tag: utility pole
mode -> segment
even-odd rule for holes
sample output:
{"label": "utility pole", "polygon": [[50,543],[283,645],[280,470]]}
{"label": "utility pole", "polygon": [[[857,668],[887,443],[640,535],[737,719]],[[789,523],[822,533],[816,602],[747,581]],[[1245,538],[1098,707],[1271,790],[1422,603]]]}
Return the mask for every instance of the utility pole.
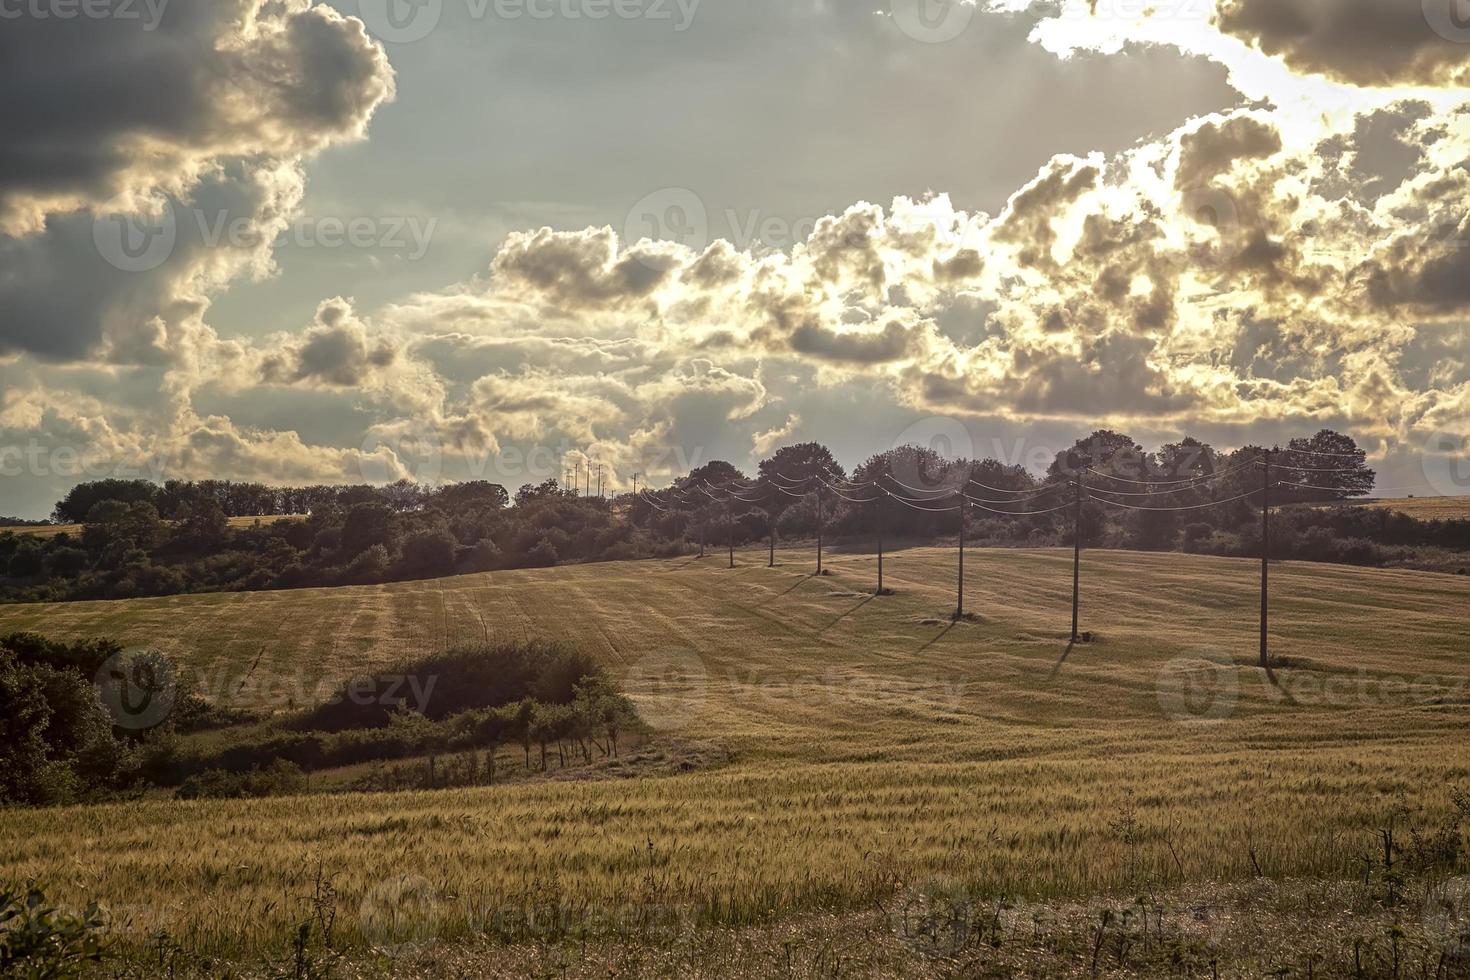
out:
{"label": "utility pole", "polygon": [[775,562],[776,522],[774,507],[768,511],[769,529],[769,560],[768,567],[775,568]]}
{"label": "utility pole", "polygon": [[638,493],[638,484],[640,473],[635,472],[632,474],[633,488],[633,495],[636,497]]}
{"label": "utility pole", "polygon": [[1263,461],[1262,540],[1261,586],[1260,632],[1260,661],[1262,669],[1270,671],[1268,635],[1269,615],[1269,567],[1270,545],[1270,492],[1272,450],[1266,450]]}
{"label": "utility pole", "polygon": [[706,557],[706,548],[707,526],[708,521],[707,514],[702,515],[700,527],[700,547],[699,558],[702,559]]}
{"label": "utility pole", "polygon": [[733,508],[731,503],[727,500],[726,504],[727,522],[727,541],[729,552],[729,567],[734,570],[735,564],[734,554],[733,519]]}
{"label": "utility pole", "polygon": [[582,476],[581,477],[582,461],[578,460],[575,471],[574,496],[580,496],[581,492]]}
{"label": "utility pole", "polygon": [[1074,517],[1074,565],[1071,643],[1080,642],[1079,622],[1080,610],[1080,568],[1081,546],[1081,523],[1084,492],[1083,476],[1079,473],[1074,483],[1076,490]]}
{"label": "utility pole", "polygon": [[967,502],[962,491],[959,495],[960,501],[959,553],[958,570],[957,605],[955,619],[958,620],[964,617],[964,556],[965,536],[967,520]]}
{"label": "utility pole", "polygon": [[823,525],[824,521],[822,487],[819,480],[817,490],[817,507],[818,511],[817,532],[817,557],[816,574],[820,576],[823,570]]}
{"label": "utility pole", "polygon": [[878,519],[878,548],[877,595],[882,597],[884,590],[884,539],[887,491],[880,488],[882,494],[877,501],[879,510]]}

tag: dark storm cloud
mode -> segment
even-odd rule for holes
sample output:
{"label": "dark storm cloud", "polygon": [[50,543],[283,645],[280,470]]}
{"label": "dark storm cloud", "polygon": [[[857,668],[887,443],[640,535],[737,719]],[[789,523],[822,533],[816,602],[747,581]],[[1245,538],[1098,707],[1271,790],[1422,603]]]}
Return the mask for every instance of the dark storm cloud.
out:
{"label": "dark storm cloud", "polygon": [[0,107],[0,228],[28,222],[32,230],[49,204],[64,208],[107,199],[121,190],[188,178],[211,159],[234,153],[299,154],[360,131],[375,106],[392,91],[392,75],[382,49],[370,42],[357,22],[303,2],[262,3],[258,0],[171,0],[152,29],[124,18],[6,18],[0,31],[0,83],[7,94]]}
{"label": "dark storm cloud", "polygon": [[805,323],[792,332],[789,343],[793,351],[822,360],[871,365],[900,360],[911,352],[913,330],[897,322],[890,322],[880,331],[835,331],[816,323]]}
{"label": "dark storm cloud", "polygon": [[1265,158],[1281,151],[1283,142],[1277,128],[1247,115],[1241,115],[1219,122],[1208,122],[1195,131],[1182,136],[1180,142],[1180,160],[1175,182],[1180,189],[1204,186],[1217,177],[1231,170],[1239,160]]}
{"label": "dark storm cloud", "polygon": [[1361,86],[1425,85],[1430,86],[1461,86],[1470,80],[1470,62],[1466,62],[1470,31],[1454,17],[1457,0],[1299,0],[1223,0],[1217,19],[1222,31],[1238,37],[1283,60],[1296,72],[1322,75]]}
{"label": "dark storm cloud", "polygon": [[[367,38],[358,22],[300,0],[171,0],[149,30],[135,20],[117,17],[7,17],[0,32],[0,232],[0,354],[28,353],[53,362],[94,358],[141,364],[181,359],[207,332],[202,319],[212,293],[248,264],[265,267],[273,240],[300,199],[300,157],[361,131],[375,107],[392,93],[392,75],[381,48]],[[132,266],[97,237],[134,232],[165,245],[154,259]],[[125,229],[104,225],[118,218],[132,221]]]}

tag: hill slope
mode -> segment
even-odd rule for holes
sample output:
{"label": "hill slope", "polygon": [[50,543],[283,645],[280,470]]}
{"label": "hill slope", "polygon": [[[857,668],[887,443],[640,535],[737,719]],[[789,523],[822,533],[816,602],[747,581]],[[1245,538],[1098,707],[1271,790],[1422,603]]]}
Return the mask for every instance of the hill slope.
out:
{"label": "hill slope", "polygon": [[[720,558],[521,571],[376,587],[0,608],[0,630],[37,629],[59,636],[107,635],[162,647],[201,667],[217,689],[262,707],[310,700],[352,671],[484,633],[569,638],[608,659],[653,725],[678,736],[719,742],[734,753],[730,766],[668,778],[623,782],[545,783],[432,793],[182,804],[166,802],[8,815],[0,830],[0,875],[40,875],[67,897],[100,896],[128,906],[134,936],[159,927],[221,949],[287,936],[300,909],[280,900],[311,891],[306,869],[326,868],[350,911],[379,902],[385,885],[409,874],[431,898],[409,916],[437,936],[480,930],[476,909],[522,906],[548,893],[583,908],[697,907],[700,919],[745,923],[797,910],[862,908],[907,882],[943,874],[985,894],[1070,895],[1220,877],[1351,874],[1398,793],[1429,820],[1448,811],[1448,786],[1469,780],[1470,580],[1322,565],[1279,565],[1273,573],[1273,646],[1285,660],[1274,686],[1254,667],[1258,568],[1254,563],[1177,555],[1096,552],[1085,556],[1082,620],[1100,641],[1068,650],[1070,552],[982,551],[967,556],[967,606],[980,620],[953,624],[954,551],[924,548],[890,556],[887,582],[898,594],[872,598],[873,556],[831,555],[832,576],[811,577],[809,553],[783,553],[775,570],[745,553],[734,571]],[[375,939],[371,917],[348,916],[344,936]]]}

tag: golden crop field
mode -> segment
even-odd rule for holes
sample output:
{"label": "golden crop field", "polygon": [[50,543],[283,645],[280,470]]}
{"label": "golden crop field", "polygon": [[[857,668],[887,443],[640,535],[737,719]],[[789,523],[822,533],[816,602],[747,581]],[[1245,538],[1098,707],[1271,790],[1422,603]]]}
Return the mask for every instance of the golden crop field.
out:
{"label": "golden crop field", "polygon": [[954,550],[918,549],[890,555],[886,582],[897,594],[873,598],[873,555],[829,555],[830,576],[812,577],[809,552],[782,552],[775,570],[749,552],[730,570],[724,556],[498,573],[388,586],[0,608],[0,630],[35,629],[60,637],[105,636],[168,648],[249,704],[286,707],[352,672],[484,633],[565,638],[605,656],[651,723],[669,738],[720,743],[730,763],[657,779],[534,782],[432,793],[313,796],[252,801],[156,802],[6,813],[0,824],[0,877],[38,876],[64,901],[103,900],[138,943],[157,928],[195,947],[242,954],[279,948],[305,913],[316,873],[331,874],[345,915],[336,928],[350,942],[477,933],[496,911],[549,901],[575,910],[695,909],[700,923],[779,923],[802,913],[850,913],[935,876],[980,894],[1047,900],[1212,881],[1359,875],[1387,813],[1401,802],[1427,821],[1448,812],[1451,786],[1470,786],[1470,581],[1453,576],[1288,563],[1273,567],[1272,645],[1282,662],[1273,685],[1256,666],[1257,564],[1174,554],[1091,552],[1084,557],[1082,625],[1098,639],[1068,650],[1071,554],[1058,550],[970,552],[966,565],[968,621],[954,622]]}
{"label": "golden crop field", "polygon": [[1420,520],[1459,520],[1470,519],[1470,495],[1449,497],[1437,496],[1417,498],[1376,499],[1363,501],[1362,506],[1377,509],[1397,511]]}
{"label": "golden crop field", "polygon": [[[18,535],[48,538],[63,534],[78,535],[86,529],[84,524],[52,524],[47,525],[0,527],[0,533],[12,532]],[[293,515],[274,515],[253,517],[232,517],[227,519],[227,523],[233,528],[243,528],[261,524],[272,524],[282,521],[301,519]]]}

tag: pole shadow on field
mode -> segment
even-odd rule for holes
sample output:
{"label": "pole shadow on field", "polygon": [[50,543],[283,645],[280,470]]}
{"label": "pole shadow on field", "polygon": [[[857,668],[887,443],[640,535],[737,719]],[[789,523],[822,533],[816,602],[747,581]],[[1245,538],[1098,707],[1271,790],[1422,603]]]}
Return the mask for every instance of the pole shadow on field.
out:
{"label": "pole shadow on field", "polygon": [[800,576],[791,587],[775,596],[774,598],[781,598],[795,591],[811,579],[807,576]]}
{"label": "pole shadow on field", "polygon": [[823,635],[873,600],[876,596],[870,595],[843,613],[821,630],[819,635]]}
{"label": "pole shadow on field", "polygon": [[958,620],[953,620],[942,631],[923,645],[918,652],[923,653],[936,644],[951,632],[958,624]]}
{"label": "pole shadow on field", "polygon": [[1061,669],[1068,659],[1076,644],[1076,640],[1070,640],[1068,644],[1060,658],[1054,666],[1049,677],[1054,678],[1060,673]]}

